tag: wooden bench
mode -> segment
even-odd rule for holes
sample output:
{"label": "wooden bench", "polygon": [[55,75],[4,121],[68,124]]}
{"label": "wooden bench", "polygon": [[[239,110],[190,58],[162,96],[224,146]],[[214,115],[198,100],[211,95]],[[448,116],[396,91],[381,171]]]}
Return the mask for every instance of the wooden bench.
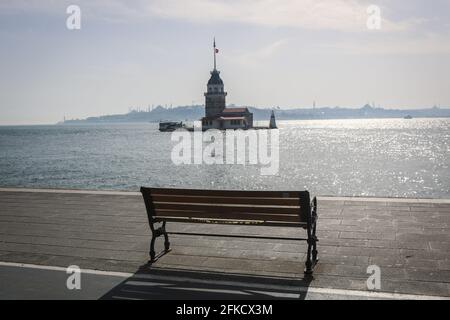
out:
{"label": "wooden bench", "polygon": [[[311,274],[317,261],[317,239],[316,234],[317,212],[317,201],[315,197],[311,203],[309,191],[230,191],[186,189],[152,188],[141,187],[140,191],[143,196],[148,215],[148,219],[152,235],[150,246],[150,262],[155,261],[155,251],[154,247],[156,238],[164,236],[165,240],[164,245],[166,253],[170,250],[170,244],[168,234],[166,230],[166,222],[211,223],[235,224],[282,227],[299,227],[307,230],[307,238],[295,240],[306,240],[308,246],[305,273]],[[231,235],[215,234],[212,236],[237,236]],[[155,227],[156,223],[162,223],[161,227]],[[254,236],[239,235],[239,237],[252,237]],[[276,239],[285,239],[277,237]],[[190,233],[196,235],[200,234]]]}

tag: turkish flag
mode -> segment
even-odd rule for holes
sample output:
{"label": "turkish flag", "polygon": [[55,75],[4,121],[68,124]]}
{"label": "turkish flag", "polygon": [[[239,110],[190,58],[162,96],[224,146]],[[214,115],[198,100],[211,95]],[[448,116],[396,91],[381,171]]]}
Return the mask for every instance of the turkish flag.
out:
{"label": "turkish flag", "polygon": [[216,48],[215,51],[217,53],[219,53],[219,49]]}

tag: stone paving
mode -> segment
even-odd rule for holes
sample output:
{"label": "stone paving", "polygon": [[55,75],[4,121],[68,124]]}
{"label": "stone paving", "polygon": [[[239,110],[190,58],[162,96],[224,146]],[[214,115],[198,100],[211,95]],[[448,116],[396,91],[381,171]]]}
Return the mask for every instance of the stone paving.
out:
{"label": "stone paving", "polygon": [[[172,251],[162,256],[151,266],[147,265],[150,233],[142,197],[138,193],[116,192],[80,192],[41,190],[0,189],[0,261],[64,267],[75,264],[83,268],[110,271],[183,274],[192,272],[225,280],[238,277],[254,278],[257,283],[288,283],[305,287],[357,290],[367,290],[367,266],[378,265],[381,269],[381,292],[439,296],[450,297],[450,200],[345,198],[318,197],[318,213],[319,261],[314,273],[314,279],[307,281],[303,278],[306,242],[293,240],[230,238],[204,236],[170,235]],[[234,235],[248,235],[276,237],[305,237],[304,229],[168,223],[168,232],[220,233]],[[157,239],[157,249],[162,250],[162,239]]]}

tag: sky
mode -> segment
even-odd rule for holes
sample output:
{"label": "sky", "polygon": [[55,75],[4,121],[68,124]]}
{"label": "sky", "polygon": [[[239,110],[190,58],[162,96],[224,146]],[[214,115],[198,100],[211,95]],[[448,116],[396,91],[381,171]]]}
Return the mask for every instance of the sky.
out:
{"label": "sky", "polygon": [[[226,103],[244,106],[294,108],[310,108],[315,100],[317,107],[336,106],[358,108],[368,103],[385,108],[450,107],[450,0],[147,0],[27,0],[0,0],[0,125],[55,123],[62,120],[128,112],[130,108],[164,105],[182,105],[203,104],[207,81],[213,65],[212,43],[215,36],[218,49],[217,63],[228,94]],[[65,24],[70,15],[66,11],[69,5],[78,5],[81,11],[81,30],[69,30]],[[373,4],[380,9],[380,29],[368,28],[367,21],[377,13],[368,9]]]}

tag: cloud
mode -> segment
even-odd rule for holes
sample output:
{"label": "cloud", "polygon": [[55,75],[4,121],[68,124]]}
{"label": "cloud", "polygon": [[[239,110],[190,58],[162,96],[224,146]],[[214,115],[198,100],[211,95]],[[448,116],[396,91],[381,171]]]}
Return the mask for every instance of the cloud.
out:
{"label": "cloud", "polygon": [[347,0],[262,0],[237,0],[225,1],[217,0],[213,1],[205,0],[178,1],[174,0],[156,0],[148,7],[152,14],[166,18],[180,19],[202,23],[231,22],[277,27],[295,27],[316,29],[354,30],[364,28],[367,17],[366,6],[357,1]]}
{"label": "cloud", "polygon": [[[148,21],[150,19],[166,19],[175,22],[184,22],[210,25],[221,23],[254,25],[271,28],[278,28],[282,27],[316,31],[337,31],[351,34],[351,39],[336,37],[332,39],[319,33],[316,41],[311,41],[318,49],[331,50],[335,48],[342,52],[355,53],[448,53],[448,39],[449,23],[441,19],[437,21],[434,17],[423,12],[420,7],[408,1],[394,4],[389,1],[377,1],[381,7],[381,30],[367,30],[368,7],[374,2],[370,0],[149,0],[79,0],[75,2],[81,7],[83,16],[93,20],[97,19],[110,23],[124,23]],[[71,0],[1,0],[0,5],[0,15],[5,14],[27,12],[66,15],[65,7],[74,2]],[[272,42],[251,53],[238,53],[238,61],[260,61],[272,55],[286,43],[285,39]],[[407,14],[400,14],[401,5],[406,5],[411,4]],[[321,49],[320,38],[326,42]]]}
{"label": "cloud", "polygon": [[[188,1],[170,0],[154,0],[146,8],[152,15],[164,18],[183,20],[200,23],[210,23],[225,22],[249,24],[272,27],[286,27],[319,30],[352,31],[367,31],[368,8],[372,2],[365,0],[192,0]],[[391,21],[388,17],[390,9],[385,5],[381,7],[382,31],[401,31],[409,29],[417,24],[417,19],[406,19],[402,21]]]}
{"label": "cloud", "polygon": [[228,60],[231,60],[236,63],[247,66],[253,65],[254,66],[260,66],[263,61],[270,59],[278,52],[284,47],[288,44],[288,39],[281,39],[264,46],[243,53],[239,53],[228,56],[228,55],[224,57]]}
{"label": "cloud", "polygon": [[[153,0],[149,1],[139,0],[80,0],[76,2],[86,13],[107,21],[126,21],[131,18],[142,19],[154,17],[209,24],[216,23],[238,23],[272,27],[285,27],[324,30],[353,31],[367,31],[366,24],[368,16],[367,9],[371,3],[369,0],[188,0]],[[0,4],[0,8],[2,12],[13,10],[56,13],[62,6],[72,4],[73,1],[33,0],[3,0]],[[414,20],[399,21],[395,22],[388,19],[386,14],[382,14],[383,27],[384,31],[407,29],[414,24]],[[388,8],[382,6],[382,13],[389,13]]]}
{"label": "cloud", "polygon": [[[359,55],[362,54],[380,54],[384,55],[401,54],[405,55],[438,54],[450,54],[450,37],[444,35],[428,34],[419,37],[411,36],[399,38],[397,37],[386,37],[362,39],[358,41],[342,42],[332,45],[332,49],[342,53]],[[323,45],[325,46],[315,48],[317,51],[330,50],[330,46]]]}

